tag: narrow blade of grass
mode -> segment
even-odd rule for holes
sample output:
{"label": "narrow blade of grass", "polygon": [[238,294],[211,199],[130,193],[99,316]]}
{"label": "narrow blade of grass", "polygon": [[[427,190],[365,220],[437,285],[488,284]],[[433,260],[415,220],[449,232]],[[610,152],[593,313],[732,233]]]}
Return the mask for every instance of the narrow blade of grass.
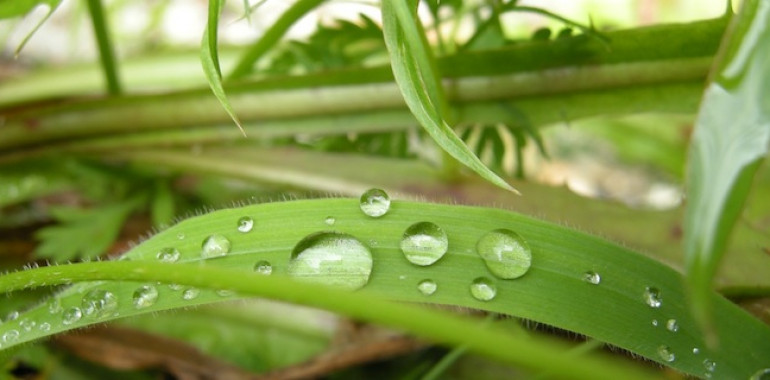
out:
{"label": "narrow blade of grass", "polygon": [[93,26],[101,63],[102,69],[104,73],[107,89],[110,95],[117,95],[122,92],[117,63],[115,59],[115,53],[111,41],[104,11],[100,0],[87,0],[88,7]]}

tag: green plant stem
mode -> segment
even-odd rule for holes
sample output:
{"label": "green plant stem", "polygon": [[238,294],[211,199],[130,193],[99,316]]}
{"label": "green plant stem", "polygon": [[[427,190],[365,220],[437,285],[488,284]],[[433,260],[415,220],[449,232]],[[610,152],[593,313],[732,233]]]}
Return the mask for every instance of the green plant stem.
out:
{"label": "green plant stem", "polygon": [[287,11],[282,14],[279,18],[264,34],[256,43],[251,46],[239,60],[235,67],[230,74],[228,79],[233,80],[238,79],[247,75],[252,71],[255,63],[272,47],[279,41],[292,25],[313,9],[319,5],[325,0],[299,0],[292,5]]}
{"label": "green plant stem", "polygon": [[77,264],[45,267],[0,276],[0,293],[40,286],[48,286],[73,282],[107,280],[126,281],[144,281],[180,284],[209,289],[229,289],[245,295],[264,297],[317,307],[341,313],[359,319],[399,328],[443,344],[452,345],[466,345],[468,349],[504,363],[542,370],[546,369],[563,379],[652,379],[650,375],[637,369],[610,361],[591,357],[575,357],[554,354],[564,349],[562,345],[549,341],[522,340],[494,327],[479,325],[476,320],[465,318],[405,304],[394,303],[378,299],[368,295],[345,292],[315,285],[301,283],[278,277],[270,277],[242,271],[195,265],[166,264],[134,261],[119,261]]}
{"label": "green plant stem", "polygon": [[88,9],[91,17],[100,58],[102,68],[106,82],[108,93],[111,95],[118,95],[122,92],[115,55],[110,39],[108,28],[103,7],[100,0],[87,0]]}

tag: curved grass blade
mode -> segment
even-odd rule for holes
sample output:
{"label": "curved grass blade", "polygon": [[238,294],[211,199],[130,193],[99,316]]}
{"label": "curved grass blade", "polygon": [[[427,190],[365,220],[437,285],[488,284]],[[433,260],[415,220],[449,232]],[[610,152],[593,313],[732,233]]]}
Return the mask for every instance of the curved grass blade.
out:
{"label": "curved grass blade", "polygon": [[122,91],[122,86],[119,77],[115,53],[110,38],[105,15],[101,0],[87,0],[88,9],[89,11],[99,52],[99,56],[109,95],[119,95]]}
{"label": "curved grass blade", "polygon": [[203,69],[212,91],[222,106],[245,137],[246,135],[241,123],[227,97],[222,84],[222,78],[218,55],[217,42],[218,21],[222,6],[222,0],[209,0],[208,21],[202,40],[200,57]]}
{"label": "curved grass blade", "polygon": [[61,0],[34,0],[20,1],[8,1],[0,3],[0,19],[10,18],[23,15],[30,12],[35,7],[41,4],[46,4],[48,7],[48,11],[25,36],[14,51],[14,57],[18,58],[21,51],[31,38],[50,17],[61,3]]}
{"label": "curved grass blade", "polygon": [[688,202],[685,218],[685,249],[692,307],[700,324],[712,338],[712,344],[716,344],[716,334],[723,335],[729,333],[723,329],[714,330],[710,322],[711,299],[709,295],[713,279],[735,223],[742,211],[754,174],[770,147],[770,43],[770,1],[755,0],[744,2],[742,11],[733,21],[732,32],[724,42],[714,81],[707,87],[700,109],[690,148],[688,176]]}
{"label": "curved grass blade", "polygon": [[[17,320],[0,325],[0,336],[16,331],[3,348],[60,332],[116,318],[231,299],[235,290],[245,295],[263,296],[325,308],[355,317],[399,327],[444,343],[464,344],[474,351],[509,362],[544,369],[563,358],[552,350],[545,368],[536,356],[518,355],[530,345],[508,336],[487,340],[489,331],[408,307],[378,301],[381,297],[399,301],[455,305],[522,317],[566,329],[618,346],[689,374],[719,378],[746,378],[766,365],[770,352],[770,329],[717,294],[710,293],[717,327],[730,333],[723,335],[719,348],[708,348],[688,310],[681,275],[660,263],[597,238],[499,209],[395,201],[386,215],[376,220],[361,213],[358,199],[326,199],[262,204],[218,211],[181,222],[135,247],[124,258],[131,261],[50,267],[0,276],[0,292],[69,281],[104,280],[73,285],[42,306],[23,312]],[[295,286],[282,277],[288,274],[290,254],[297,242],[314,233],[333,230],[353,236],[371,249],[374,263],[370,279],[358,295],[300,283]],[[488,232],[502,227],[515,231],[527,241],[532,251],[532,268],[522,278],[507,280],[495,278],[476,251],[477,241]],[[400,249],[402,237],[409,225],[425,220],[439,225],[448,234],[449,252],[433,266],[419,266],[409,263]],[[496,297],[486,302],[471,297],[470,286],[478,277],[486,277],[497,289]],[[227,254],[212,258],[202,254],[202,243],[213,234],[227,239]],[[428,297],[418,290],[417,284],[427,278],[437,283],[437,290]],[[576,371],[571,377],[599,378],[609,373]],[[270,267],[270,276],[253,275],[266,262]],[[565,362],[555,374],[560,377],[575,368]],[[245,216],[253,220],[246,233],[240,227]],[[176,267],[158,261],[177,261]]]}
{"label": "curved grass blade", "polygon": [[440,147],[453,157],[489,181],[502,188],[518,193],[517,191],[482,163],[456,134],[445,120],[445,115],[449,113],[449,106],[442,88],[435,64],[430,54],[430,47],[421,33],[408,3],[399,1],[386,1],[382,3],[383,27],[384,37],[391,59],[391,65],[396,82],[409,108],[418,121]]}

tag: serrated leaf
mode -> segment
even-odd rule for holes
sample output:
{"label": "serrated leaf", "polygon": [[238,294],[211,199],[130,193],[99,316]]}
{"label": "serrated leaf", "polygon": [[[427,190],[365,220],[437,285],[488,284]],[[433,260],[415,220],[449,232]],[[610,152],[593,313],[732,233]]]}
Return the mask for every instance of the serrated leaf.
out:
{"label": "serrated leaf", "polygon": [[441,88],[440,79],[430,56],[430,49],[416,24],[415,16],[411,11],[407,2],[395,1],[386,1],[382,3],[383,26],[385,41],[391,56],[391,64],[396,82],[409,108],[421,125],[441,148],[453,157],[492,183],[505,189],[518,192],[481,162],[457,135],[442,115],[449,112],[448,103]]}
{"label": "serrated leaf", "polygon": [[[685,248],[692,305],[701,325],[711,334],[716,333],[709,328],[710,299],[707,295],[712,287],[712,281],[726,247],[730,233],[741,212],[755,172],[770,147],[770,26],[770,0],[746,1],[739,16],[735,17],[732,32],[724,42],[722,49],[723,60],[718,64],[714,81],[707,87],[699,112],[690,148],[688,175],[687,209],[685,216]],[[722,335],[726,331],[716,331]]]}

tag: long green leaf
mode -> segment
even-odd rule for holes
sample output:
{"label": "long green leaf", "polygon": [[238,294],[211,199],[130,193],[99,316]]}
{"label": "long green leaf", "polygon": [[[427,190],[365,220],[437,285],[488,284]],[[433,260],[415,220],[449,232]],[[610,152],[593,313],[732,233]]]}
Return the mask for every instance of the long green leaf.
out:
{"label": "long green leaf", "polygon": [[753,0],[744,2],[742,12],[735,19],[721,50],[722,59],[718,64],[714,80],[707,88],[701,106],[691,144],[688,175],[689,179],[685,220],[685,248],[692,306],[701,325],[711,334],[727,335],[726,330],[711,331],[709,320],[711,299],[708,295],[712,286],[712,280],[725,250],[733,227],[741,212],[755,172],[770,147],[770,25],[770,0]]}
{"label": "long green leaf", "polygon": [[100,0],[87,0],[88,7],[93,26],[101,64],[108,92],[111,95],[119,95],[122,91],[116,59],[108,28],[104,10]]}
{"label": "long green leaf", "polygon": [[440,83],[440,78],[430,57],[430,49],[416,24],[415,16],[406,2],[396,1],[383,1],[382,8],[384,37],[391,57],[391,65],[396,82],[409,108],[419,122],[439,146],[456,159],[483,177],[496,185],[513,192],[517,191],[482,163],[456,134],[446,121],[445,116],[449,111],[447,102]]}
{"label": "long green leaf", "polygon": [[217,49],[218,22],[223,0],[209,0],[208,21],[202,40],[200,56],[203,69],[212,91],[219,102],[244,136],[246,136],[240,121],[228,99],[222,84],[222,78]]}
{"label": "long green leaf", "polygon": [[[0,292],[27,287],[90,280],[130,280],[135,282],[92,282],[77,284],[56,296],[52,301],[25,312],[16,320],[0,325],[0,336],[8,334],[13,337],[2,344],[4,348],[52,334],[120,317],[229,299],[233,293],[190,289],[194,287],[234,290],[247,295],[263,296],[322,307],[355,317],[399,327],[441,342],[468,345],[469,349],[509,362],[531,367],[554,369],[559,377],[592,378],[619,376],[608,367],[587,370],[570,359],[518,339],[411,308],[377,301],[379,297],[402,301],[463,306],[523,317],[580,333],[623,348],[693,375],[720,378],[745,378],[766,365],[770,352],[770,329],[717,294],[709,293],[715,308],[715,324],[726,331],[718,349],[708,348],[687,308],[681,275],[660,263],[596,238],[506,211],[496,209],[394,201],[385,217],[374,219],[362,214],[355,199],[329,199],[262,204],[223,210],[187,220],[143,242],[124,257],[132,261],[42,268],[0,276]],[[336,231],[352,235],[371,249],[374,261],[371,277],[359,294],[349,294],[320,287],[289,283],[286,276],[292,249],[302,238],[321,231]],[[521,278],[509,280],[496,279],[476,252],[476,242],[489,231],[501,228],[510,229],[525,238],[532,250],[532,268]],[[399,248],[405,229],[420,220],[438,224],[449,236],[449,252],[433,266],[416,266],[407,261]],[[497,289],[496,298],[486,302],[471,298],[469,287],[476,277],[488,277]],[[202,258],[202,242],[214,233],[228,239],[230,250],[225,256]],[[418,292],[417,284],[427,278],[436,282],[437,291],[429,297]],[[273,278],[261,278],[252,273],[261,261],[270,262]],[[253,229],[244,233],[238,229],[242,217],[253,218]],[[93,310],[93,295],[104,297],[110,293],[100,310]],[[165,265],[152,261],[174,259],[178,253],[179,266]],[[158,297],[137,301],[144,294],[156,292]],[[187,287],[159,285],[155,281],[183,284]]]}

